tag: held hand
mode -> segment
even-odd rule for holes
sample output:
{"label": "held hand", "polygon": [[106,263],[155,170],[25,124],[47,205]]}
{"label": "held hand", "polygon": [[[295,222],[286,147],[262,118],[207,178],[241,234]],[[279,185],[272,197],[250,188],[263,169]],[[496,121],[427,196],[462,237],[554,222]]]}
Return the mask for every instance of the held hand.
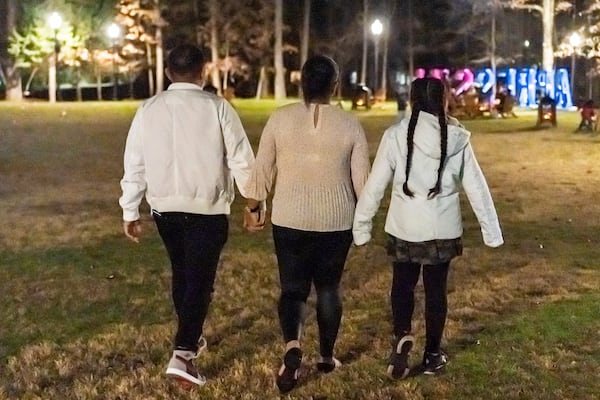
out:
{"label": "held hand", "polygon": [[141,221],[137,220],[135,221],[123,221],[123,230],[126,236],[135,243],[139,243],[141,238],[142,230]]}
{"label": "held hand", "polygon": [[259,210],[252,212],[247,208],[244,209],[243,227],[247,229],[250,232],[256,232],[260,231],[264,228],[266,216],[266,210]]}

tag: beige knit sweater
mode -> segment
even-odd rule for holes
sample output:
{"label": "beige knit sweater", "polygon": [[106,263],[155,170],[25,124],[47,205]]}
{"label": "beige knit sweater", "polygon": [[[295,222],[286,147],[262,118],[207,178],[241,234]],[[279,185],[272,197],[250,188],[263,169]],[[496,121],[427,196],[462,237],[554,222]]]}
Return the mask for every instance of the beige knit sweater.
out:
{"label": "beige knit sweater", "polygon": [[276,110],[266,123],[261,137],[254,168],[246,187],[246,196],[264,201],[275,183],[271,219],[273,224],[298,230],[327,232],[351,229],[356,201],[368,177],[369,169],[368,145],[363,129],[355,117],[333,105],[295,103]]}

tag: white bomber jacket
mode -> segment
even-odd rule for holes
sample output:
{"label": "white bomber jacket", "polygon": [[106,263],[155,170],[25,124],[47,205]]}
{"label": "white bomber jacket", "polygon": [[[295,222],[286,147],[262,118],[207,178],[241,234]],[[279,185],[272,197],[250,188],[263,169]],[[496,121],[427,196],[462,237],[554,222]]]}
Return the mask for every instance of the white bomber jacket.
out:
{"label": "white bomber jacket", "polygon": [[203,91],[200,86],[190,83],[171,83],[167,90],[147,100],[139,108],[129,129],[124,156],[124,175],[121,181],[123,194],[119,200],[125,222],[139,219],[139,206],[145,194],[150,207],[160,212],[174,211],[201,214],[229,214],[234,195],[233,179],[242,194],[254,163],[254,155],[238,115],[230,104],[224,99]]}
{"label": "white bomber jacket", "polygon": [[478,164],[469,141],[470,135],[455,119],[451,118],[448,125],[448,137],[447,156],[441,180],[441,192],[431,199],[427,198],[428,192],[436,183],[441,150],[438,118],[432,114],[420,112],[414,135],[414,147],[413,158],[408,181],[408,186],[414,194],[413,199],[403,193],[402,187],[405,180],[405,170],[407,151],[407,136],[409,117],[387,129],[382,138],[373,164],[371,173],[357,203],[353,227],[354,243],[360,246],[371,239],[372,220],[378,209],[388,183],[392,180],[391,198],[384,229],[390,235],[409,242],[419,242],[437,239],[452,239],[460,237],[463,231],[459,195],[460,188],[464,189],[473,210],[480,225],[484,243],[491,247],[497,247],[504,243],[494,204],[484,176]]}

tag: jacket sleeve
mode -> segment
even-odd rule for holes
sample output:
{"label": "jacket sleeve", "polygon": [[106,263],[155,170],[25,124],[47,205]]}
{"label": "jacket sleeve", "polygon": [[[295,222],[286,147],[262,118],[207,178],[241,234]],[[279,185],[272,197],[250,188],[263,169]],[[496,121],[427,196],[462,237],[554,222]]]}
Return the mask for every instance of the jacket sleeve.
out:
{"label": "jacket sleeve", "polygon": [[493,247],[498,247],[504,243],[502,234],[495,207],[486,181],[482,171],[476,159],[470,143],[465,147],[464,154],[464,158],[462,184],[471,206],[480,225],[484,243],[488,246]]}
{"label": "jacket sleeve", "polygon": [[261,201],[266,200],[268,194],[271,190],[276,172],[276,160],[275,125],[273,121],[273,116],[266,123],[261,136],[256,158],[256,162],[245,189],[249,196],[254,199]]}
{"label": "jacket sleeve", "polygon": [[224,140],[226,163],[232,174],[238,188],[243,197],[248,198],[245,188],[255,161],[254,153],[240,119],[237,113],[227,101],[223,100],[220,105],[222,130]]}
{"label": "jacket sleeve", "polygon": [[120,183],[122,190],[122,195],[118,201],[123,211],[123,221],[135,221],[140,218],[139,211],[139,207],[146,191],[147,186],[145,174],[145,164],[143,151],[142,132],[143,127],[142,124],[143,104],[138,110],[135,115],[129,130],[126,142],[124,154],[124,174]]}
{"label": "jacket sleeve", "polygon": [[393,176],[395,168],[395,158],[392,153],[391,143],[393,139],[387,130],[380,143],[371,171],[364,188],[361,193],[356,207],[353,225],[353,236],[355,245],[361,245],[366,243],[371,240],[372,220],[379,208],[382,199],[388,184]]}
{"label": "jacket sleeve", "polygon": [[364,187],[368,177],[370,165],[368,143],[362,126],[358,122],[357,129],[357,138],[352,149],[351,160],[351,178],[356,198],[358,199]]}

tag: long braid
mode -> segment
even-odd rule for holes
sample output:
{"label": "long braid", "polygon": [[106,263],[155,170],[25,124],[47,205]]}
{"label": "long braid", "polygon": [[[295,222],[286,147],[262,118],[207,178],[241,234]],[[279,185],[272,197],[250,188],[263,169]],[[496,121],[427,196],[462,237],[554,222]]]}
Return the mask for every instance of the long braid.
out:
{"label": "long braid", "polygon": [[414,197],[414,193],[408,188],[408,180],[411,167],[414,150],[414,134],[420,110],[418,107],[413,109],[409,123],[407,135],[407,154],[405,172],[405,181],[403,185],[403,191],[406,195],[410,197]]}
{"label": "long braid", "polygon": [[441,190],[441,181],[443,170],[444,165],[447,154],[448,129],[447,124],[447,120],[444,108],[442,107],[438,117],[440,127],[441,141],[441,150],[440,163],[438,169],[437,176],[437,180],[435,186],[431,188],[428,194],[428,198],[432,198],[439,194]]}

